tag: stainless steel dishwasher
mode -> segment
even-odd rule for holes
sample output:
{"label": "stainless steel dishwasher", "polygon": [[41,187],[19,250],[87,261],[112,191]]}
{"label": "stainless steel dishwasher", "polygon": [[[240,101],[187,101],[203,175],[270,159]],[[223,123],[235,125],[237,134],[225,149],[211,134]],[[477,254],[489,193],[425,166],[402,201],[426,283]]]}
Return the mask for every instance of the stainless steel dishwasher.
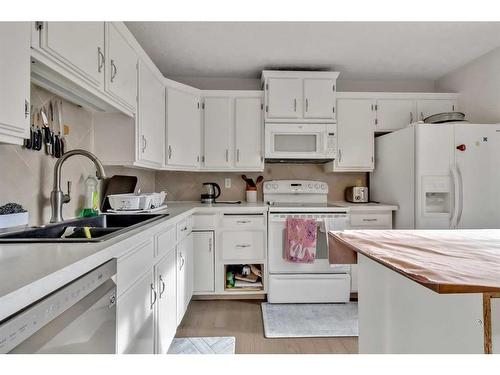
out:
{"label": "stainless steel dishwasher", "polygon": [[76,279],[10,317],[0,323],[0,353],[115,353],[116,341],[116,285],[113,279],[116,272],[116,260],[111,260]]}

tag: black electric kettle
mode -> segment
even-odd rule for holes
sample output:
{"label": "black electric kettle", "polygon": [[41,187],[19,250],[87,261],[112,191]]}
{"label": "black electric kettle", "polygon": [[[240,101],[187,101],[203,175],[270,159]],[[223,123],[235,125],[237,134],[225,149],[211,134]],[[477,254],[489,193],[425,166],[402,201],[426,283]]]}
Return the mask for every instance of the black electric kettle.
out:
{"label": "black electric kettle", "polygon": [[215,203],[216,199],[220,196],[221,192],[220,186],[216,183],[211,182],[207,182],[202,184],[204,191],[201,195],[201,203]]}

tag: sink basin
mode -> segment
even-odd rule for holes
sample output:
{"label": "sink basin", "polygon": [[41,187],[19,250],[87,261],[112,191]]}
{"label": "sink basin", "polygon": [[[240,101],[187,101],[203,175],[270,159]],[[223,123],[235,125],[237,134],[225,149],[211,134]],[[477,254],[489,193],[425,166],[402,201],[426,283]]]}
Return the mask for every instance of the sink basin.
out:
{"label": "sink basin", "polygon": [[[112,238],[128,231],[169,215],[167,214],[122,214],[118,215],[104,214],[95,217],[74,219],[55,224],[51,224],[43,227],[32,227],[24,230],[0,234],[0,243],[35,242],[99,242]],[[71,234],[64,238],[60,238],[69,226],[74,230]],[[86,237],[83,227],[88,227],[91,235],[90,239]]]}

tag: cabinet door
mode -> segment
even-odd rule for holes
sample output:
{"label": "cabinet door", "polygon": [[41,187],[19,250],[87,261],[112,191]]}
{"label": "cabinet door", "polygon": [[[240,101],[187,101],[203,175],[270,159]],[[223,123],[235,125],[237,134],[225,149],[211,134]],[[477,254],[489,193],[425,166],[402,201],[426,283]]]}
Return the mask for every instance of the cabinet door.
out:
{"label": "cabinet door", "polygon": [[194,289],[194,238],[191,232],[184,241],[186,248],[186,285],[185,304],[186,310],[192,298]]}
{"label": "cabinet door", "polygon": [[117,298],[117,353],[133,353],[154,354],[154,294],[153,273],[152,270],[148,272],[123,294]]}
{"label": "cabinet door", "polygon": [[335,80],[327,79],[304,79],[304,118],[320,119],[331,120],[335,118]]}
{"label": "cabinet door", "polygon": [[235,98],[235,107],[236,159],[235,165],[239,168],[263,168],[263,131],[262,102],[262,98]]}
{"label": "cabinet door", "polygon": [[164,88],[163,84],[151,70],[144,63],[139,62],[139,88],[138,125],[138,160],[157,165],[162,165],[163,157],[165,126],[165,111]]}
{"label": "cabinet door", "polygon": [[106,31],[107,42],[106,71],[106,89],[110,94],[130,107],[135,109],[137,104],[137,63],[138,59],[134,49],[128,43],[117,28],[114,23],[108,21]]}
{"label": "cabinet door", "polygon": [[186,258],[187,256],[186,251],[185,240],[178,244],[176,251],[177,257],[176,261],[177,265],[176,280],[177,280],[176,287],[176,296],[177,326],[181,323],[182,319],[187,308],[186,301],[187,297],[186,296],[187,285]]}
{"label": "cabinet door", "polygon": [[400,129],[417,120],[416,111],[416,101],[412,99],[378,99],[376,105],[376,131],[391,131]]}
{"label": "cabinet door", "polygon": [[233,117],[233,99],[228,97],[206,97],[204,100],[204,119],[203,123],[204,137],[204,166],[210,168],[227,168],[231,166],[233,162],[233,155],[234,124]]}
{"label": "cabinet door", "polygon": [[96,86],[100,87],[104,87],[104,68],[105,64],[104,43],[104,34],[105,22],[46,22],[41,30],[42,34],[41,41],[42,48],[51,55]]}
{"label": "cabinet door", "polygon": [[373,101],[370,99],[337,99],[338,117],[337,123],[338,147],[337,157],[335,164],[338,170],[367,171],[373,170],[374,163],[373,159],[374,151],[374,134],[373,130],[374,118],[374,113],[371,108]]}
{"label": "cabinet door", "polygon": [[178,89],[169,87],[167,90],[167,139],[166,162],[169,165],[191,167],[199,168],[201,143],[200,136],[200,122],[199,97],[189,92],[182,91]]}
{"label": "cabinet door", "polygon": [[176,332],[177,325],[176,274],[176,253],[174,249],[156,265],[156,275],[158,283],[157,289],[158,291],[158,311],[156,324],[157,334],[157,353],[162,354],[166,354]]}
{"label": "cabinet door", "polygon": [[302,79],[298,78],[269,78],[267,81],[267,118],[271,119],[302,118],[302,108],[303,94]]}
{"label": "cabinet door", "polygon": [[0,79],[0,141],[6,141],[14,143],[21,143],[23,138],[28,137],[29,129],[30,105],[30,22],[0,22],[0,29]]}
{"label": "cabinet door", "polygon": [[214,255],[215,251],[214,246],[214,231],[206,231],[204,232],[193,232],[193,236],[194,272],[194,292],[200,293],[205,292],[215,292],[215,272],[214,264],[215,259]]}
{"label": "cabinet door", "polygon": [[417,101],[418,120],[424,120],[425,118],[435,114],[454,111],[458,110],[456,100],[452,99],[423,99]]}

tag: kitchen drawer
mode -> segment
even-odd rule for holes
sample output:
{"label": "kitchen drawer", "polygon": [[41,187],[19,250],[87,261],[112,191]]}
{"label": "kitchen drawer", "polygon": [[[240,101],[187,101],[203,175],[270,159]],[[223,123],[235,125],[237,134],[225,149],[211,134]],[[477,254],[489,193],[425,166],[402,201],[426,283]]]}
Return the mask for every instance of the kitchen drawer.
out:
{"label": "kitchen drawer", "polygon": [[126,290],[146,272],[151,270],[154,250],[153,240],[148,240],[148,241],[140,245],[135,249],[129,252],[124,256],[117,259],[117,296],[121,295]]}
{"label": "kitchen drawer", "polygon": [[255,228],[261,228],[266,226],[266,218],[264,214],[252,215],[230,215],[224,214],[222,221],[222,226],[226,228],[250,229]]}
{"label": "kitchen drawer", "polygon": [[222,258],[225,260],[250,260],[265,259],[265,231],[227,231],[222,233]]}
{"label": "kitchen drawer", "polygon": [[215,214],[196,214],[192,216],[193,225],[193,229],[197,230],[198,229],[214,229],[216,216]]}
{"label": "kitchen drawer", "polygon": [[188,217],[177,224],[177,242],[181,242],[184,238],[186,238],[189,233],[191,233],[192,229],[192,218]]}
{"label": "kitchen drawer", "polygon": [[351,229],[365,228],[366,229],[392,229],[392,214],[388,212],[389,213],[359,213],[351,214],[351,219],[350,221],[351,225]]}
{"label": "kitchen drawer", "polygon": [[171,227],[167,228],[156,236],[157,242],[156,257],[161,257],[169,252],[175,248],[176,244],[176,240],[177,230],[176,225]]}

